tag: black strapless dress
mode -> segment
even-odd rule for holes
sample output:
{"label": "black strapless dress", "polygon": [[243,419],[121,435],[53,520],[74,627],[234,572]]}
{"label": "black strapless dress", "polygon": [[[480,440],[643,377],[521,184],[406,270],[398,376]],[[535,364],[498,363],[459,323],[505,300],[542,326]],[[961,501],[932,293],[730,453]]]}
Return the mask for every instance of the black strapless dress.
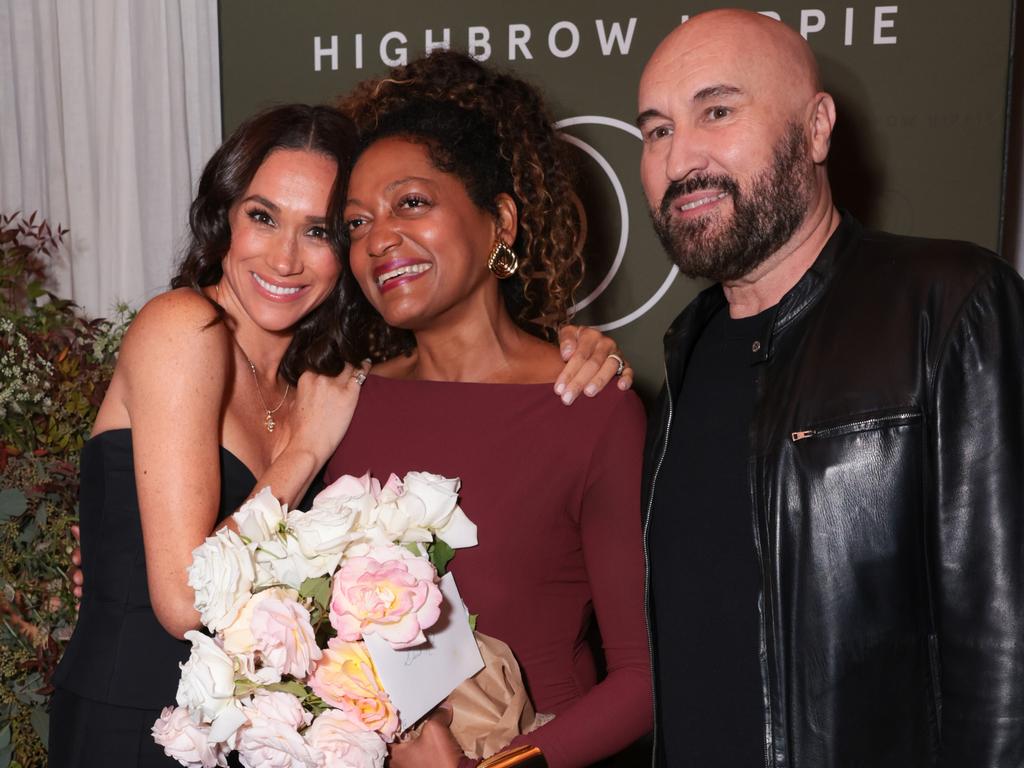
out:
{"label": "black strapless dress", "polygon": [[[157,621],[150,602],[133,463],[131,430],[119,429],[101,433],[88,441],[82,451],[80,489],[81,547],[84,565],[83,597],[76,628],[52,680],[56,688],[50,708],[49,765],[53,768],[97,766],[178,766],[177,762],[165,756],[149,732],[162,707],[174,704],[181,663],[189,657],[190,643],[173,638]],[[220,452],[221,494],[218,521],[230,515],[251,493],[257,479],[238,458],[222,447]]]}

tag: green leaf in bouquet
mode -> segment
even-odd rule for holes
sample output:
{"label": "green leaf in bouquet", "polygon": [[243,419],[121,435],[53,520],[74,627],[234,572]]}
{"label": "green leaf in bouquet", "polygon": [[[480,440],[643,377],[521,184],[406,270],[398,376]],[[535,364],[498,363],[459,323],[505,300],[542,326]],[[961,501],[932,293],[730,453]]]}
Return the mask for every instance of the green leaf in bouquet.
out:
{"label": "green leaf in bouquet", "polygon": [[403,545],[405,549],[415,556],[418,557],[422,557],[424,553],[421,545],[417,542],[410,542]]}
{"label": "green leaf in bouquet", "polygon": [[325,575],[318,577],[305,579],[301,585],[299,591],[300,597],[312,599],[316,605],[323,611],[326,611],[330,602],[332,585],[330,576]]}
{"label": "green leaf in bouquet", "polygon": [[478,618],[478,614],[474,614],[470,613],[468,617],[469,624],[472,631],[476,631],[477,620]]}
{"label": "green leaf in bouquet", "polygon": [[309,693],[304,702],[304,706],[313,712],[314,716],[318,716],[323,712],[331,708],[318,695],[311,693]]}
{"label": "green leaf in bouquet", "polygon": [[27,501],[23,492],[16,489],[5,489],[0,492],[0,522],[8,520],[19,516],[24,513],[27,507]]}
{"label": "green leaf in bouquet", "polygon": [[251,695],[261,686],[258,684],[245,678],[236,678],[233,695],[236,697],[242,697]]}
{"label": "green leaf in bouquet", "polygon": [[445,542],[441,539],[435,536],[434,540],[428,547],[428,553],[430,561],[440,576],[446,573],[448,564],[454,556],[454,550]]}
{"label": "green leaf in bouquet", "polygon": [[306,698],[309,692],[303,684],[295,680],[291,680],[262,686],[267,690],[288,693],[293,695],[301,700]]}

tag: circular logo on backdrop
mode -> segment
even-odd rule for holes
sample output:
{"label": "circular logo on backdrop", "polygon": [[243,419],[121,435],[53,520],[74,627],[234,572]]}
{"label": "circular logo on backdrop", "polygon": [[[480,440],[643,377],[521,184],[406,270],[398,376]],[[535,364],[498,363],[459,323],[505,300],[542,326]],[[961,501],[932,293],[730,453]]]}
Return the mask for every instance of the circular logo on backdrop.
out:
{"label": "circular logo on backdrop", "polygon": [[[590,126],[610,128],[639,140],[641,136],[639,129],[625,121],[600,115],[585,115],[558,120],[555,124],[565,141],[579,149],[593,161],[607,179],[614,197],[614,205],[601,205],[601,211],[592,210],[594,205],[584,201],[588,222],[599,220],[605,223],[606,217],[617,213],[619,221],[618,236],[611,259],[589,260],[588,269],[597,267],[603,274],[592,276],[586,293],[572,308],[573,313],[580,311],[597,302],[613,283],[622,270],[630,239],[631,218],[627,195],[621,179],[612,164],[592,143],[584,140],[565,130],[577,126]],[[594,324],[595,328],[605,332],[621,328],[641,318],[663,298],[679,274],[677,267],[673,265],[655,290],[643,297],[625,312],[619,312],[611,319]],[[603,249],[608,250],[610,246],[604,245]],[[597,283],[591,283],[596,276]],[[588,236],[588,246],[592,245]]]}

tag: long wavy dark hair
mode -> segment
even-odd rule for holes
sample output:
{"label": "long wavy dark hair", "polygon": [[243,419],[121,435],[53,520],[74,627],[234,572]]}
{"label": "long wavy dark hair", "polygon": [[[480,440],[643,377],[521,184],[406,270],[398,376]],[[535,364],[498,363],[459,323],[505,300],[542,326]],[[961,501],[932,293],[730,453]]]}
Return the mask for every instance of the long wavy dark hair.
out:
{"label": "long wavy dark hair", "polygon": [[[583,223],[567,147],[556,133],[551,116],[538,90],[519,78],[484,65],[455,51],[437,51],[393,70],[384,78],[364,81],[338,104],[357,126],[360,141],[353,160],[377,140],[394,135],[424,145],[435,168],[459,177],[476,206],[497,216],[496,197],[503,192],[515,200],[520,222],[514,247],[521,265],[515,276],[499,284],[507,309],[520,328],[552,340],[558,325],[564,323],[583,274]],[[343,277],[347,299],[343,325],[346,336],[359,346],[359,356],[382,360],[411,349],[415,342],[410,332],[389,327],[362,294],[347,265],[347,253],[343,253]]]}
{"label": "long wavy dark hair", "polygon": [[[222,261],[231,244],[229,214],[233,204],[241,198],[260,166],[271,152],[278,149],[308,150],[329,157],[337,163],[338,173],[330,194],[327,216],[327,228],[332,247],[340,262],[346,246],[342,234],[342,218],[347,180],[355,145],[355,131],[352,122],[334,107],[290,104],[270,108],[247,119],[221,145],[204,168],[196,197],[190,208],[190,243],[171,283],[172,288],[189,287],[198,291],[219,281],[222,276]],[[343,335],[345,288],[340,279],[332,292],[319,306],[300,320],[278,370],[283,379],[293,385],[304,370],[334,375],[340,372],[346,359],[354,359]],[[223,321],[223,310],[214,302]]]}

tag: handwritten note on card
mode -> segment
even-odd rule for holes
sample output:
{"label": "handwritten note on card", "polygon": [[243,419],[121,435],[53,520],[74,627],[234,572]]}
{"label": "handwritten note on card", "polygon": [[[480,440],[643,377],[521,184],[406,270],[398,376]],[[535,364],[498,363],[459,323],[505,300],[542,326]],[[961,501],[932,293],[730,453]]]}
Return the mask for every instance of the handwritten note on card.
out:
{"label": "handwritten note on card", "polygon": [[470,627],[468,613],[451,574],[446,574],[439,583],[444,600],[439,621],[427,631],[427,642],[415,647],[401,650],[394,649],[384,640],[372,634],[366,635],[364,639],[381,681],[399,712],[402,729],[408,728],[426,714],[462,682],[482,669],[484,665]]}

